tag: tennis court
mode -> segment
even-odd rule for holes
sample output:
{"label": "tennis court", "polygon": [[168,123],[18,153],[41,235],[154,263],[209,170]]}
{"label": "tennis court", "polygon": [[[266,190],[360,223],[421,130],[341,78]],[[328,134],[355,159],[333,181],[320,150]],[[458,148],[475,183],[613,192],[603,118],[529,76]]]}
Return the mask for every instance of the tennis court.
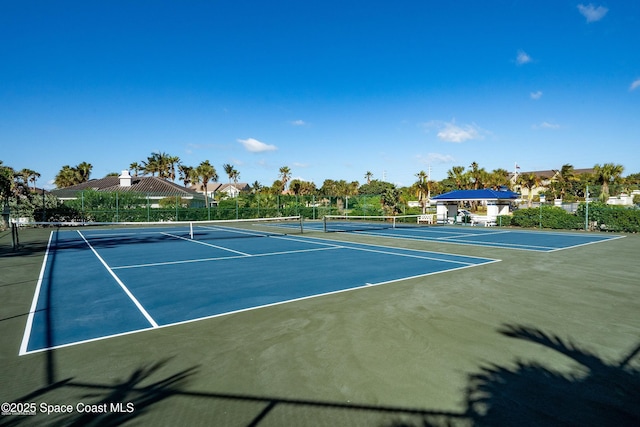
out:
{"label": "tennis court", "polygon": [[[600,245],[585,241],[569,250],[510,250],[505,247],[461,243],[443,244],[452,239],[416,239],[411,236],[433,232],[489,233],[514,229],[433,226],[396,228],[410,237],[389,238],[395,230],[324,234],[321,222],[304,221],[304,234],[299,222],[278,221],[268,226],[249,224],[185,228],[169,222],[150,229],[110,228],[88,226],[21,229],[19,250],[13,250],[10,232],[0,232],[0,381],[0,401],[21,404],[73,405],[73,413],[12,413],[2,413],[0,425],[121,425],[132,422],[138,425],[303,426],[332,425],[412,426],[493,425],[530,423],[620,425],[637,414],[637,387],[640,369],[638,263],[640,236],[629,233],[622,239],[607,233],[540,233],[548,239],[564,234],[608,238]],[[135,411],[85,414],[78,406],[109,407],[111,401]]]}
{"label": "tennis court", "polygon": [[[585,245],[607,241],[623,237],[619,235],[609,235],[575,232],[561,232],[511,229],[496,227],[422,225],[392,221],[387,217],[354,217],[336,216],[325,219],[324,223],[317,222],[312,224],[306,224],[307,228],[319,231],[336,232],[349,232],[372,236],[396,239],[403,239],[478,246],[549,252],[573,248]],[[405,216],[409,221],[415,216]]]}
{"label": "tennis court", "polygon": [[326,240],[308,237],[296,232],[299,225],[296,221],[269,224],[270,231],[257,230],[253,221],[243,223],[176,226],[134,228],[130,225],[117,228],[62,228],[51,231],[41,271],[20,350],[22,354],[174,325],[272,305],[491,263],[494,259]]}

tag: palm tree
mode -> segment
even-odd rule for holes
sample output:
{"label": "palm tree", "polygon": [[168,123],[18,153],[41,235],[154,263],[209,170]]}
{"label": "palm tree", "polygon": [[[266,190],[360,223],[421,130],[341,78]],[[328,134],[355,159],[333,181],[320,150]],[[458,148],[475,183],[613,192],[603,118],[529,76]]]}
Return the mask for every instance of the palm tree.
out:
{"label": "palm tree", "polygon": [[33,191],[35,192],[36,188],[35,186],[37,178],[39,178],[41,175],[37,172],[33,170],[25,168],[20,171],[18,175],[19,175],[27,187],[29,182],[33,183]]}
{"label": "palm tree", "polygon": [[181,159],[177,156],[168,156],[166,157],[166,161],[168,168],[168,176],[171,181],[175,181],[176,175],[176,170],[180,165]]}
{"label": "palm tree", "polygon": [[561,198],[564,199],[566,192],[571,186],[572,182],[576,181],[576,178],[573,165],[569,164],[564,164],[559,171],[555,170],[554,171],[557,180]]}
{"label": "palm tree", "polygon": [[371,178],[373,177],[373,173],[369,171],[368,170],[365,174],[365,179],[367,180],[367,184],[370,184],[371,182]]}
{"label": "palm tree", "polygon": [[[163,152],[159,153],[153,153],[148,157],[146,162],[142,161],[144,173],[150,173],[153,177],[157,173],[160,178],[167,178],[171,176],[171,172],[174,164],[180,161],[176,156],[175,159],[179,160],[172,164],[173,157],[170,156]],[[174,175],[175,178],[175,172]]]}
{"label": "palm tree", "polygon": [[58,173],[54,179],[54,182],[57,188],[65,188],[79,183],[78,180],[77,171],[73,168],[68,165],[64,165]]}
{"label": "palm tree", "polygon": [[279,169],[280,175],[280,179],[282,183],[283,193],[285,189],[286,191],[287,184],[290,179],[291,175],[291,171],[289,167],[285,166],[284,166]]}
{"label": "palm tree", "polygon": [[0,198],[5,206],[8,202],[9,198],[11,194],[11,187],[13,183],[14,172],[12,168],[2,165],[2,161],[0,159]]}
{"label": "palm tree", "polygon": [[418,181],[414,184],[417,190],[419,202],[422,208],[423,215],[426,211],[426,202],[430,197],[430,183],[428,178],[428,174],[422,170],[414,176],[418,177]]}
{"label": "palm tree", "polygon": [[609,184],[618,182],[625,168],[621,165],[617,165],[612,163],[606,163],[603,165],[596,164],[593,169],[594,169],[594,175],[598,183],[602,185],[601,196],[602,201],[606,201],[609,196]]}
{"label": "palm tree", "polygon": [[251,189],[252,193],[259,193],[262,189],[263,188],[262,184],[259,183],[261,182],[256,181],[251,185]]}
{"label": "palm tree", "polygon": [[129,168],[133,171],[134,175],[132,176],[137,177],[139,172],[143,169],[143,166],[137,162],[132,162],[129,166]]}
{"label": "palm tree", "polygon": [[464,173],[464,166],[455,166],[450,169],[447,173],[448,178],[455,182],[457,189],[461,189],[465,186],[467,180]]}
{"label": "palm tree", "polygon": [[212,180],[217,182],[218,178],[217,173],[213,165],[210,164],[209,160],[204,160],[206,161],[201,162],[199,166],[195,170],[195,174],[198,180],[198,182],[202,182],[205,198],[205,206],[208,206],[208,199],[207,188],[208,182]]}
{"label": "palm tree", "polygon": [[235,169],[234,169],[233,165],[229,164],[223,164],[223,168],[228,177],[229,181],[230,184],[231,182],[232,176],[234,172]]}
{"label": "palm tree", "polygon": [[526,174],[519,175],[517,182],[524,187],[528,189],[528,207],[531,208],[532,206],[533,192],[533,188],[540,186],[541,180],[537,175],[532,173]]}
{"label": "palm tree", "polygon": [[93,167],[92,165],[86,162],[81,162],[83,163],[78,164],[75,169],[76,169],[78,175],[79,181],[78,183],[86,182],[88,181],[90,177],[91,171]]}
{"label": "palm tree", "polygon": [[183,182],[185,187],[189,187],[188,186],[192,181],[192,172],[195,168],[181,164],[178,166],[178,170],[180,178]]}
{"label": "palm tree", "polygon": [[470,168],[469,175],[473,181],[473,186],[475,190],[485,186],[485,182],[487,177],[487,174],[484,168],[480,168],[476,162],[472,162]]}
{"label": "palm tree", "polygon": [[505,169],[500,168],[498,169],[494,169],[488,176],[486,183],[491,187],[497,190],[504,186],[508,187],[510,183],[509,178],[509,172]]}

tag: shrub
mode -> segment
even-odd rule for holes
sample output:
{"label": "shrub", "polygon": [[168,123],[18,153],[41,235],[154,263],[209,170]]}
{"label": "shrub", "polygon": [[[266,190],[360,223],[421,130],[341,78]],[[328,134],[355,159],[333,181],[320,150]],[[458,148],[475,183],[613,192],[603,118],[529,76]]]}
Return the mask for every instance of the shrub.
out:
{"label": "shrub", "polygon": [[584,228],[584,224],[583,220],[574,214],[569,213],[560,207],[550,206],[544,206],[540,208],[521,209],[513,213],[510,224],[522,227],[538,227],[554,229],[580,229]]}

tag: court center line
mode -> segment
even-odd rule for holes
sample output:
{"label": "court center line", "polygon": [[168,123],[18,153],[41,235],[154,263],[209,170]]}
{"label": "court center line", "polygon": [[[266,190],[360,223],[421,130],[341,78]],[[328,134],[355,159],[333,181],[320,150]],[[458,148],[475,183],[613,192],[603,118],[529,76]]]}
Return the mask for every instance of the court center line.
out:
{"label": "court center line", "polygon": [[77,230],[78,233],[85,242],[89,247],[94,254],[107,270],[110,274],[129,297],[143,315],[155,329],[159,326],[155,321],[125,285],[93,247],[81,232]]}

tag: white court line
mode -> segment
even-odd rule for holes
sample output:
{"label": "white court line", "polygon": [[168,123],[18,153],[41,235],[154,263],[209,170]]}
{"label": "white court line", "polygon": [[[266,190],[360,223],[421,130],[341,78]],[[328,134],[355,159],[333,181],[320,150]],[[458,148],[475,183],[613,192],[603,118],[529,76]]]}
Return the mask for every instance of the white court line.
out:
{"label": "white court line", "polygon": [[625,237],[627,236],[622,235],[620,236],[612,237],[600,240],[585,243],[566,247],[557,248],[549,251],[550,252],[554,252],[567,249],[583,246],[599,243],[606,242],[611,240],[615,240],[620,239]]}
{"label": "white court line", "polygon": [[359,251],[377,253],[388,255],[398,256],[405,257],[423,259],[428,260],[432,260],[451,263],[457,264],[470,265],[479,265],[475,263],[461,261],[449,260],[435,257],[423,256],[407,254],[390,252],[391,251],[384,251],[362,248],[344,246],[345,249],[349,249]]}
{"label": "white court line", "polygon": [[439,240],[454,239],[458,238],[473,237],[501,234],[508,234],[512,232],[510,231],[497,231],[495,232],[490,232],[472,233],[468,233],[460,234],[456,236],[442,237],[438,237],[435,239]]}
{"label": "white court line", "polygon": [[[60,345],[41,349],[34,350],[25,354],[37,353],[55,349],[73,346],[112,338],[119,337],[152,330],[177,326],[210,319],[271,307],[332,295],[360,290],[368,287],[388,284],[443,273],[479,266],[484,264],[470,264],[472,265],[463,266],[451,269],[443,270],[412,276],[404,277],[383,282],[375,283],[366,283],[363,285],[358,285],[348,288],[286,300],[221,313],[161,325],[156,328],[146,328],[99,337]],[[501,260],[494,259],[487,262],[487,264],[500,262]]]}
{"label": "white court line", "polygon": [[[539,246],[529,245],[522,245],[492,242],[483,242],[462,240],[458,241],[452,240],[460,236],[454,236],[446,238],[418,236],[383,234],[368,232],[360,232],[357,234],[368,235],[378,237],[378,236],[393,239],[411,240],[421,242],[437,242],[451,244],[477,246],[502,249],[525,250],[539,252],[541,250],[533,249]],[[541,246],[540,248],[548,249],[549,251],[555,248]],[[525,247],[516,247],[518,246],[527,246]],[[469,257],[467,254],[463,256]]]}
{"label": "white court line", "polygon": [[[345,245],[336,245],[335,243],[337,242],[349,244],[357,246],[367,246],[387,248],[393,250],[401,250],[414,252],[448,256],[452,257],[471,258],[487,261],[496,261],[495,259],[491,258],[468,255],[451,254],[443,252],[429,251],[414,249],[400,248],[386,245],[357,242],[339,241],[325,238],[315,237],[299,237],[305,241],[315,244],[328,245],[342,247]],[[416,240],[421,242],[432,241],[432,239],[402,237],[398,237],[398,239]],[[334,243],[327,243],[310,241],[309,239],[325,241]],[[387,235],[384,237],[396,238]],[[455,245],[459,243],[451,242]],[[440,258],[435,258],[436,260],[440,260]],[[443,243],[451,243],[446,241]],[[483,264],[481,263],[476,265]]]}
{"label": "white court line", "polygon": [[107,270],[110,274],[129,297],[143,315],[155,329],[159,326],[155,321],[130,291],[113,271],[100,255],[96,251],[85,237],[78,229],[77,231],[78,233],[89,247],[94,254]]}
{"label": "white court line", "polygon": [[22,341],[19,352],[19,355],[23,355],[27,353],[27,349],[32,327],[33,321],[37,307],[39,296],[49,254],[50,246],[54,232],[52,231],[50,234],[44,258],[35,291],[34,296],[28,316]]}
{"label": "white court line", "polygon": [[239,254],[245,256],[251,256],[251,254],[246,253],[234,250],[224,247],[211,244],[192,239],[179,236],[164,232],[161,233],[161,234],[180,239],[190,242],[212,247],[230,252]]}
{"label": "white court line", "polygon": [[335,247],[330,247],[310,249],[287,251],[275,252],[243,256],[235,256],[219,257],[196,259],[177,261],[171,261],[154,263],[131,265],[127,265],[115,267],[112,267],[113,270],[137,268],[150,267],[168,265],[182,264],[215,261],[235,259],[243,259],[251,257],[259,257],[299,253],[338,249],[341,248],[337,246]]}

